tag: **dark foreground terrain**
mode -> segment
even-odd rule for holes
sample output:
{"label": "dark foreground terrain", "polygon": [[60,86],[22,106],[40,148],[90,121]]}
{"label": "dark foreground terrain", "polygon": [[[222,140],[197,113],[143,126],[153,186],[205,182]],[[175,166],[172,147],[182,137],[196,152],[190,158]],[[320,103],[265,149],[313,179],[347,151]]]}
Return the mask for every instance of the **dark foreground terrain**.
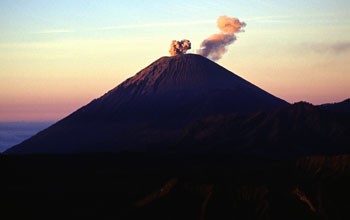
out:
{"label": "dark foreground terrain", "polygon": [[227,155],[184,155],[180,156],[152,155],[125,152],[117,154],[53,155],[27,155],[23,156],[7,155],[0,155],[1,187],[0,219],[84,219],[88,218],[99,219],[333,219],[350,219],[350,156],[317,156],[286,160],[256,159],[249,157],[236,157]]}

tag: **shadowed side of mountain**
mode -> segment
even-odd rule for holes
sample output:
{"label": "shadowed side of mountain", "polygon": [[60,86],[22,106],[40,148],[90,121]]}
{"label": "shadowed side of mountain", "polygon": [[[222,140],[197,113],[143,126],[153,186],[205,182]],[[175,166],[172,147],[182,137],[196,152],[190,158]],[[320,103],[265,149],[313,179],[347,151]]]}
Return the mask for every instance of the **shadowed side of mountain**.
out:
{"label": "shadowed side of mountain", "polygon": [[10,149],[5,153],[31,154],[36,153],[68,153],[91,152],[105,152],[125,150],[129,147],[118,141],[123,137],[132,136],[129,132],[151,124],[154,128],[169,131],[185,126],[188,122],[206,117],[211,115],[224,114],[235,112],[252,112],[270,109],[288,105],[288,103],[264,91],[215,63],[199,55],[188,54],[174,57],[162,57],[98,99],[93,101],[52,126],[20,144]]}

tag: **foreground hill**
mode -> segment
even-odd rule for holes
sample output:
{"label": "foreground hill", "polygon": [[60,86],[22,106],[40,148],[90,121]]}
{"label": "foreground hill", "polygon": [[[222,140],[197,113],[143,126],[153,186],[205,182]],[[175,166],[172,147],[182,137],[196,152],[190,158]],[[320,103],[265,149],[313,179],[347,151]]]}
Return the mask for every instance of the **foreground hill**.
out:
{"label": "foreground hill", "polygon": [[225,154],[185,154],[169,156],[139,153],[120,153],[114,154],[58,155],[0,155],[0,170],[2,177],[0,184],[1,196],[1,219],[160,219],[269,219],[273,220],[288,219],[316,219],[321,220],[330,219],[334,220],[350,218],[349,186],[350,182],[350,155],[332,156],[314,156],[291,160],[258,159],[253,157],[236,157]]}

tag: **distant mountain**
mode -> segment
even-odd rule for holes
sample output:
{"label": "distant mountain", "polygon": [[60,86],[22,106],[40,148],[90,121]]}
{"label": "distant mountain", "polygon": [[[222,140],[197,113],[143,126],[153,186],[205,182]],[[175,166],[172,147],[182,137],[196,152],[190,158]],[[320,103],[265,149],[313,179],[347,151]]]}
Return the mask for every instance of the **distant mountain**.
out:
{"label": "distant mountain", "polygon": [[350,153],[350,114],[345,115],[331,112],[324,110],[305,102],[300,102],[289,106],[266,112],[259,112],[251,114],[243,114],[237,113],[226,115],[210,117],[204,120],[200,120],[185,128],[177,144],[187,150],[193,152],[232,153],[244,155],[253,155],[271,158],[290,158],[311,155],[332,155]]}
{"label": "distant mountain", "polygon": [[[289,105],[288,103],[268,93],[213,62],[199,55],[188,54],[172,57],[162,57],[98,99],[81,108],[67,117],[29,139],[5,152],[9,154],[41,154],[95,152],[117,152],[123,150],[136,149],[153,141],[154,134],[157,141],[162,140],[192,121],[219,114],[226,114],[234,112],[254,112],[272,109]],[[142,134],[149,135],[151,131],[155,132],[149,136],[142,136]],[[141,139],[135,140],[137,135]],[[160,133],[165,135],[158,137]]]}
{"label": "distant mountain", "polygon": [[350,99],[347,99],[343,101],[338,103],[332,103],[324,104],[317,106],[319,107],[326,110],[334,112],[337,112],[350,113]]}

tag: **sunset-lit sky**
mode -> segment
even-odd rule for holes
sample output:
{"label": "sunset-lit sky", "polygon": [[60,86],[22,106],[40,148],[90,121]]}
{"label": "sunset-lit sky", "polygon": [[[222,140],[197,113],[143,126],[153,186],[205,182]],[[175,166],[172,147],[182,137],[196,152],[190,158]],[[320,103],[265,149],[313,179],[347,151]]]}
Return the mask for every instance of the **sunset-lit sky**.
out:
{"label": "sunset-lit sky", "polygon": [[176,1],[144,0],[140,1],[68,0],[0,0],[0,121],[47,121],[58,120],[94,99],[99,97],[161,56],[167,56],[171,40],[189,39],[192,43],[192,48],[189,52],[195,53],[202,40],[219,31],[216,25],[216,19],[221,15],[238,18],[247,23],[244,33],[238,33],[236,42],[229,46],[229,50],[218,63],[233,72],[269,92],[291,103],[302,100],[317,104],[342,101],[350,96],[350,0],[344,0],[276,0],[204,1]]}

